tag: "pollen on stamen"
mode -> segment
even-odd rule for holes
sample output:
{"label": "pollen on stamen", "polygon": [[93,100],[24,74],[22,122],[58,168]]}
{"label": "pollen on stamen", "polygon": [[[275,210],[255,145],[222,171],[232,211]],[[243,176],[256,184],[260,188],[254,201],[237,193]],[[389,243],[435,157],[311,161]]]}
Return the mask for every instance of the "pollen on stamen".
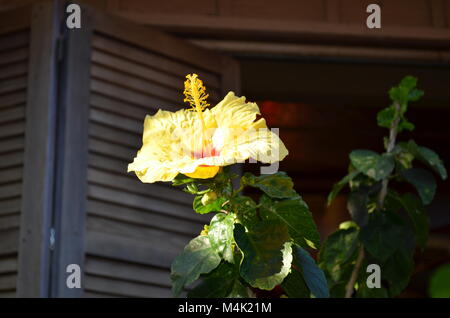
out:
{"label": "pollen on stamen", "polygon": [[197,74],[189,74],[185,77],[188,79],[184,82],[184,93],[185,97],[184,102],[188,102],[192,108],[192,110],[196,111],[201,112],[209,106],[207,99],[210,95],[206,93],[206,88],[201,80],[199,79]]}

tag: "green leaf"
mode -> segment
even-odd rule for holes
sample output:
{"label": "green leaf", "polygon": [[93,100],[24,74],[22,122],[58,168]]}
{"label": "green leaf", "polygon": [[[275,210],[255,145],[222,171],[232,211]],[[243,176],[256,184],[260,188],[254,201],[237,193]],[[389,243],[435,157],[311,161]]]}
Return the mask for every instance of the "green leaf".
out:
{"label": "green leaf", "polygon": [[226,202],[226,198],[220,197],[211,203],[204,205],[202,202],[203,195],[199,195],[194,198],[193,205],[193,207],[194,211],[200,214],[206,214],[212,212],[218,212],[222,209],[222,205]]}
{"label": "green leaf", "polygon": [[333,186],[332,190],[328,196],[327,201],[327,205],[330,205],[331,203],[342,189],[345,185],[355,178],[360,172],[355,170],[351,172]]}
{"label": "green leaf", "polygon": [[285,225],[280,222],[272,221],[263,221],[256,224],[246,232],[245,228],[239,224],[235,224],[234,237],[236,242],[243,255],[243,259],[241,263],[240,272],[241,276],[252,286],[264,290],[270,290],[281,283],[290,271],[292,259],[292,249],[288,231]]}
{"label": "green leaf", "polygon": [[401,132],[405,130],[409,131],[413,131],[415,129],[415,125],[407,120],[404,116],[403,116],[400,121],[398,125],[397,130],[399,132]]}
{"label": "green leaf", "polygon": [[447,172],[445,167],[442,161],[438,155],[437,153],[430,149],[425,147],[418,146],[417,151],[417,158],[429,166],[439,174],[443,180],[447,179]]}
{"label": "green leaf", "polygon": [[402,171],[402,176],[410,183],[415,187],[422,201],[425,205],[429,204],[433,200],[436,190],[436,182],[432,174],[427,171],[423,169],[416,168],[412,168],[407,170]]}
{"label": "green leaf", "polygon": [[416,89],[412,89],[414,90],[411,90],[408,96],[408,100],[411,101],[417,101],[423,97],[424,95],[424,91]]}
{"label": "green leaf", "polygon": [[357,170],[378,181],[379,181],[388,177],[394,168],[394,161],[392,156],[388,154],[379,155],[375,152],[368,150],[356,150],[351,152],[350,159],[353,165]]}
{"label": "green leaf", "polygon": [[219,213],[212,218],[208,231],[208,235],[212,248],[225,260],[231,263],[235,262],[234,261],[233,254],[233,249],[234,239],[233,235],[234,225],[234,216],[231,214],[227,214]]}
{"label": "green leaf", "polygon": [[395,117],[396,111],[395,107],[392,105],[380,111],[377,115],[377,121],[379,126],[381,127],[390,128]]}
{"label": "green leaf", "polygon": [[175,297],[179,296],[184,286],[186,286],[198,279],[201,274],[208,273],[217,267],[220,263],[221,259],[217,252],[213,249],[207,236],[199,236],[191,240],[182,253],[176,257],[172,264],[171,269],[172,292]]}
{"label": "green leaf", "polygon": [[298,195],[293,188],[293,183],[290,177],[283,172],[276,172],[278,173],[267,175],[262,175],[257,177],[249,173],[244,174],[241,180],[242,184],[258,188],[259,189],[269,196],[273,198],[283,199],[284,198],[292,198],[298,196]]}
{"label": "green leaf", "polygon": [[411,194],[406,194],[400,197],[400,196],[392,191],[389,191],[387,199],[389,200],[393,200],[397,201],[400,206],[407,212],[412,222],[414,228],[416,239],[419,245],[423,248],[427,242],[429,230],[429,220],[422,203],[417,197]]}
{"label": "green leaf", "polygon": [[310,291],[307,286],[304,280],[301,272],[295,269],[292,269],[290,274],[286,277],[281,286],[289,298],[310,298]]}
{"label": "green leaf", "polygon": [[447,172],[445,167],[443,163],[438,154],[429,148],[417,145],[413,140],[408,141],[410,142],[404,143],[399,143],[397,147],[405,152],[409,153],[428,166],[434,170],[444,181],[447,177]]}
{"label": "green leaf", "polygon": [[361,229],[359,237],[365,248],[374,258],[383,262],[385,261],[399,249],[410,249],[411,244],[409,239],[414,236],[401,218],[395,213],[387,211],[383,211],[370,214],[368,223],[365,227]]}
{"label": "green leaf", "polygon": [[305,282],[312,294],[317,298],[329,298],[329,293],[327,281],[324,272],[317,266],[315,261],[309,254],[309,253],[302,248],[298,246],[294,246],[293,249],[294,261],[294,265],[300,268],[302,272],[303,276]]}
{"label": "green leaf", "polygon": [[231,199],[230,202],[232,209],[240,223],[247,227],[252,226],[250,225],[259,221],[257,214],[257,204],[250,197],[244,196],[236,196]]}
{"label": "green leaf", "polygon": [[429,293],[432,298],[450,298],[450,264],[446,264],[446,265],[439,267],[434,273],[431,278],[429,288]]}
{"label": "green leaf", "polygon": [[[401,80],[398,86],[394,87],[389,91],[389,95],[392,100],[400,103],[401,104],[405,104],[409,101],[416,101],[421,98],[424,94],[424,92],[420,90],[416,89],[417,83],[417,78],[411,76],[407,76]],[[407,110],[405,108],[402,113],[403,113]]]}
{"label": "green leaf", "polygon": [[414,268],[414,264],[411,251],[409,250],[399,248],[384,262],[380,264],[382,271],[382,277],[388,284],[389,296],[392,297],[396,296],[402,292],[407,286]]}
{"label": "green leaf", "polygon": [[195,179],[191,178],[188,177],[180,173],[172,180],[172,186],[176,186],[183,185],[189,183],[191,183],[195,181]]}
{"label": "green leaf", "polygon": [[412,168],[412,163],[414,159],[414,155],[408,152],[401,151],[395,155],[396,160],[398,163],[399,164],[398,167],[400,170],[404,170]]}
{"label": "green leaf", "polygon": [[367,224],[369,211],[368,210],[369,197],[368,192],[368,187],[362,187],[350,193],[347,202],[347,208],[352,218],[359,226],[363,226]]}
{"label": "green leaf", "polygon": [[347,229],[341,229],[331,234],[323,244],[319,254],[319,261],[320,267],[326,271],[327,275],[331,278],[333,282],[338,283],[344,280],[346,276],[350,274],[352,270],[352,266],[348,266],[355,257],[358,245],[358,229],[354,227],[351,227]]}
{"label": "green leaf", "polygon": [[295,199],[277,200],[273,200],[266,195],[260,197],[260,214],[263,219],[268,220],[277,220],[287,226],[290,235],[296,244],[305,247],[317,248],[320,244],[320,236],[314,221],[307,205],[299,196]]}
{"label": "green leaf", "polygon": [[188,298],[248,298],[252,296],[251,290],[244,285],[240,280],[239,272],[237,267],[229,263],[223,262],[213,271],[205,277],[201,283],[192,290],[188,292]]}

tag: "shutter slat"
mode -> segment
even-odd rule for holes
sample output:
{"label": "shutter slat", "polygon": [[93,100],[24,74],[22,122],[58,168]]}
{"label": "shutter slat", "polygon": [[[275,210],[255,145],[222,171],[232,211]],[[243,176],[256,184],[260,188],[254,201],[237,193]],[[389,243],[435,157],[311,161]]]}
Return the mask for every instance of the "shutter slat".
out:
{"label": "shutter slat", "polygon": [[[203,227],[201,224],[188,220],[176,218],[169,215],[164,215],[153,213],[149,210],[132,208],[127,206],[116,205],[116,204],[103,201],[93,200],[88,200],[87,209],[88,214],[102,217],[122,222],[144,226],[150,226],[170,232],[179,233],[193,237],[199,234]],[[10,202],[11,208],[8,210],[12,210],[17,206]],[[0,214],[2,207],[2,201],[0,201]]]}

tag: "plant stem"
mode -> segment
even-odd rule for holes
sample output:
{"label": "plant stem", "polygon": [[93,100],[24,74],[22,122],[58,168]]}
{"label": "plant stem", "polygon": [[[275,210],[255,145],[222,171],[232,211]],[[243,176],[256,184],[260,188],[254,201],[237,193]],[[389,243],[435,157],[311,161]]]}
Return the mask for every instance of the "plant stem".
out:
{"label": "plant stem", "polygon": [[[387,147],[387,152],[388,154],[392,152],[395,147],[396,140],[397,134],[398,126],[400,119],[399,112],[400,114],[400,106],[398,102],[397,101],[394,105],[396,112],[396,116],[391,125],[390,130],[389,139]],[[384,204],[385,198],[387,194],[389,179],[387,178],[382,180],[382,188],[379,195],[378,202],[378,210],[382,209]]]}
{"label": "plant stem", "polygon": [[346,289],[345,298],[351,298],[353,294],[354,288],[354,286],[357,280],[360,268],[362,264],[365,255],[364,248],[365,247],[361,246],[358,253],[357,259],[350,278],[346,286]]}
{"label": "plant stem", "polygon": [[[354,286],[357,280],[360,268],[362,264],[363,260],[365,256],[364,248],[362,245],[359,250],[356,262],[354,267],[349,281],[346,286],[346,291],[345,298],[351,298],[353,294],[354,290]],[[396,111],[395,116],[390,128],[389,138],[386,153],[392,153],[395,147],[398,129],[398,125],[400,121],[400,106],[398,102],[395,102],[394,106]],[[388,188],[389,179],[387,178],[382,180],[382,187],[378,198],[377,207],[380,212],[384,206],[384,202],[387,194]]]}

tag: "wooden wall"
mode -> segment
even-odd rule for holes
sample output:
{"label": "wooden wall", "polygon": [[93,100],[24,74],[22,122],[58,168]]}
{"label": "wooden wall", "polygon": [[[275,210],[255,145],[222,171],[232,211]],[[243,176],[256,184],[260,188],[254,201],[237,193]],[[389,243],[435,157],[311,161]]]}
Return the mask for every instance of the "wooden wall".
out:
{"label": "wooden wall", "polygon": [[186,74],[197,72],[207,84],[212,103],[217,103],[225,90],[237,88],[238,78],[237,69],[231,60],[209,53],[178,40],[125,23],[112,20],[106,16],[99,14],[93,17],[93,34],[91,43],[88,160],[85,277],[84,295],[90,297],[114,296],[129,297],[170,297],[170,265],[175,256],[180,253],[187,242],[199,233],[209,218],[192,213],[192,196],[166,184],[142,184],[133,173],[127,173],[127,166],[133,159],[141,145],[143,121],[147,114],[153,114],[160,108],[174,111],[184,106],[182,100],[183,82]]}
{"label": "wooden wall", "polygon": [[0,297],[6,297],[15,296],[18,265],[19,232],[22,197],[22,177],[25,141],[25,111],[27,83],[29,44],[29,29],[0,34]]}
{"label": "wooden wall", "polygon": [[[193,213],[191,196],[166,184],[142,184],[127,168],[141,146],[144,117],[160,108],[174,110],[183,107],[183,84],[186,74],[197,73],[207,82],[211,103],[217,103],[227,90],[239,91],[239,71],[236,63],[228,58],[193,46],[181,40],[87,9],[82,30],[59,34],[57,7],[50,4],[38,4],[34,10],[31,30],[9,32],[14,23],[8,19],[0,20],[0,189],[0,296],[46,297],[50,296],[123,297],[171,297],[169,275],[171,262],[189,240],[199,233],[209,218]],[[83,275],[81,292],[66,287],[66,266],[72,263],[80,264]],[[13,16],[10,11],[5,11],[0,16]],[[56,38],[62,39],[58,48]],[[29,63],[33,70],[27,73]],[[25,103],[27,120],[25,125]]]}
{"label": "wooden wall", "polygon": [[[172,259],[179,253],[187,242],[201,231],[204,220],[192,212],[190,195],[181,191],[162,184],[142,184],[133,173],[127,174],[127,166],[133,159],[141,145],[143,119],[146,114],[154,114],[158,108],[176,110],[180,104],[183,84],[183,74],[191,72],[195,69],[142,48],[132,46],[124,41],[99,33],[94,33],[92,45],[91,85],[89,122],[88,193],[86,228],[85,296],[171,297],[170,288],[169,270]],[[218,84],[220,79],[214,74],[209,75]]]}
{"label": "wooden wall", "polygon": [[367,17],[366,8],[369,4],[376,3],[381,6],[383,14],[383,23],[387,26],[412,26],[450,28],[450,2],[446,0],[358,0],[319,0],[315,1],[305,0],[281,0],[274,2],[265,2],[258,0],[209,0],[193,1],[173,0],[164,2],[153,0],[148,1],[136,0],[105,0],[103,1],[94,1],[98,6],[102,6],[108,10],[118,14],[137,17],[146,15],[150,17],[154,15],[175,15],[201,19],[205,17],[223,17],[241,19],[259,19],[269,22],[273,21],[312,22],[328,22],[346,24],[360,24],[365,21]]}

